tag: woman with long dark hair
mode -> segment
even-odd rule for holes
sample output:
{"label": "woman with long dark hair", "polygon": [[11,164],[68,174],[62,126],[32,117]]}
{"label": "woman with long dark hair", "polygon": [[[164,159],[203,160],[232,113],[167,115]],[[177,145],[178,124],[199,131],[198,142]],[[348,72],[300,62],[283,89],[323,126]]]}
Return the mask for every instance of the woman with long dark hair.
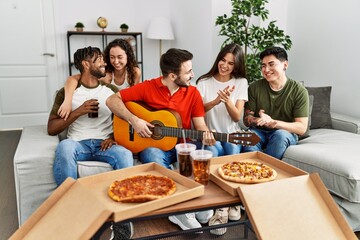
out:
{"label": "woman with long dark hair", "polygon": [[[225,46],[219,53],[212,67],[209,72],[203,75],[196,81],[198,89],[202,97],[206,113],[205,117],[206,123],[210,130],[214,130],[218,132],[227,133],[233,133],[241,130],[239,124],[245,103],[248,99],[247,88],[248,90],[248,83],[246,78],[246,74],[243,51],[240,45],[234,43]],[[216,209],[215,214],[209,219],[209,226],[227,223],[229,219],[235,221],[240,219],[241,215],[240,206],[234,206]],[[214,156],[220,156],[240,153],[241,145],[237,145],[229,142],[224,142],[218,141],[212,146],[205,146],[205,149],[211,150]],[[228,230],[225,228],[210,229],[210,233],[217,235],[223,235]]]}
{"label": "woman with long dark hair", "polygon": [[[141,75],[141,71],[136,61],[134,53],[132,47],[127,40],[123,39],[115,39],[107,45],[104,51],[104,56],[106,64],[105,70],[107,75],[99,80],[106,84],[112,84],[116,86],[120,89],[128,88],[140,82]],[[71,105],[72,100],[72,96],[74,92],[78,85],[78,82],[80,78],[80,74],[69,76],[64,87],[65,89],[65,98],[63,103],[60,107],[58,111],[58,115],[66,120],[72,110]]]}
{"label": "woman with long dark hair", "polygon": [[[244,105],[248,98],[247,92],[248,84],[246,77],[246,74],[243,51],[240,45],[234,43],[225,46],[219,53],[210,71],[197,79],[197,87],[202,96],[206,114],[205,119],[209,129],[224,133],[232,133],[240,130],[239,122],[242,116]],[[213,152],[213,156],[219,156],[240,153],[241,145],[238,145],[227,142],[217,142],[215,146],[206,146]]]}

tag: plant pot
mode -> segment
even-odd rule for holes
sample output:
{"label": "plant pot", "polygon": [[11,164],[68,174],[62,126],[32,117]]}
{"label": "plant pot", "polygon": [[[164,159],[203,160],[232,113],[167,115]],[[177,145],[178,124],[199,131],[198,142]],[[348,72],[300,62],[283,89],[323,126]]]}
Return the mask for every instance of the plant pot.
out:
{"label": "plant pot", "polygon": [[121,32],[128,32],[128,29],[122,28],[121,27]]}
{"label": "plant pot", "polygon": [[82,27],[77,27],[76,30],[78,32],[83,32],[84,28]]}

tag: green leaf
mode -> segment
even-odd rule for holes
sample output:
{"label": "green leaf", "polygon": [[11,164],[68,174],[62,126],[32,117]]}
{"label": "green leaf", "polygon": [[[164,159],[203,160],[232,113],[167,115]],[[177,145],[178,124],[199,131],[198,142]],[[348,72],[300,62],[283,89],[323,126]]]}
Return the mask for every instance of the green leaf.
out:
{"label": "green leaf", "polygon": [[223,43],[222,47],[230,43],[237,43],[243,47],[245,55],[245,60],[247,72],[247,79],[249,83],[262,78],[261,73],[261,62],[259,58],[259,53],[271,46],[282,46],[286,50],[290,50],[292,43],[290,36],[286,35],[283,30],[279,29],[276,25],[276,21],[270,21],[267,27],[262,27],[252,24],[254,18],[259,18],[263,21],[268,20],[269,11],[266,7],[267,0],[231,0],[232,7],[231,16],[224,15],[216,17],[215,25],[220,26],[219,35],[227,37]]}

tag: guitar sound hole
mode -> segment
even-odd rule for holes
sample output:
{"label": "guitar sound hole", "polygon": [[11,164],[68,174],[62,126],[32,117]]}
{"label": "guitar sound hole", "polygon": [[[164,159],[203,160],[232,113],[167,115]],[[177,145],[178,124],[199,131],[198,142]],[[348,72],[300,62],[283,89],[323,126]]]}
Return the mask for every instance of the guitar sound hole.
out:
{"label": "guitar sound hole", "polygon": [[153,133],[151,137],[152,138],[155,140],[159,140],[163,138],[164,137],[162,133],[162,127],[164,127],[164,124],[162,122],[155,120],[156,121],[152,121],[151,124],[155,126],[152,130]]}

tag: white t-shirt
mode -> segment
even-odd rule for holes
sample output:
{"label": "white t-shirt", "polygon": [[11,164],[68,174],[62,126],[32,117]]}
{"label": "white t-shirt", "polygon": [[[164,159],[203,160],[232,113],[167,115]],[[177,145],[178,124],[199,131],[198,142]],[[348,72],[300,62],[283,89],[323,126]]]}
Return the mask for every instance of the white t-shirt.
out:
{"label": "white t-shirt", "polygon": [[115,79],[114,72],[112,72],[112,77],[111,84],[115,85],[119,90],[125,89],[131,86],[129,85],[127,77],[128,77],[127,70],[125,73],[125,77],[124,81],[122,85],[118,85],[115,83]]}
{"label": "white t-shirt", "polygon": [[[235,86],[235,90],[231,93],[230,98],[235,105],[237,100],[241,100],[248,101],[248,83],[245,78],[237,79],[232,78],[232,79],[226,82],[222,82],[218,81],[213,77],[207,79],[203,79],[198,82],[197,87],[202,97],[204,104],[213,100],[218,96],[217,92],[224,89],[225,87],[230,86],[230,87]],[[233,121],[230,116],[228,112],[224,103],[220,103],[207,112],[206,111],[205,119],[206,123],[210,130],[215,130],[222,133],[231,133],[240,130],[240,127],[238,123]]]}
{"label": "white t-shirt", "polygon": [[87,114],[81,116],[69,126],[68,131],[68,138],[78,141],[86,139],[104,139],[108,138],[113,131],[112,122],[112,113],[105,103],[107,98],[114,93],[110,88],[104,85],[99,84],[99,86],[95,88],[87,88],[82,85],[76,89],[73,95],[72,102],[72,109],[75,109],[82,105],[86,100],[96,97],[99,103],[98,118],[89,118]]}

